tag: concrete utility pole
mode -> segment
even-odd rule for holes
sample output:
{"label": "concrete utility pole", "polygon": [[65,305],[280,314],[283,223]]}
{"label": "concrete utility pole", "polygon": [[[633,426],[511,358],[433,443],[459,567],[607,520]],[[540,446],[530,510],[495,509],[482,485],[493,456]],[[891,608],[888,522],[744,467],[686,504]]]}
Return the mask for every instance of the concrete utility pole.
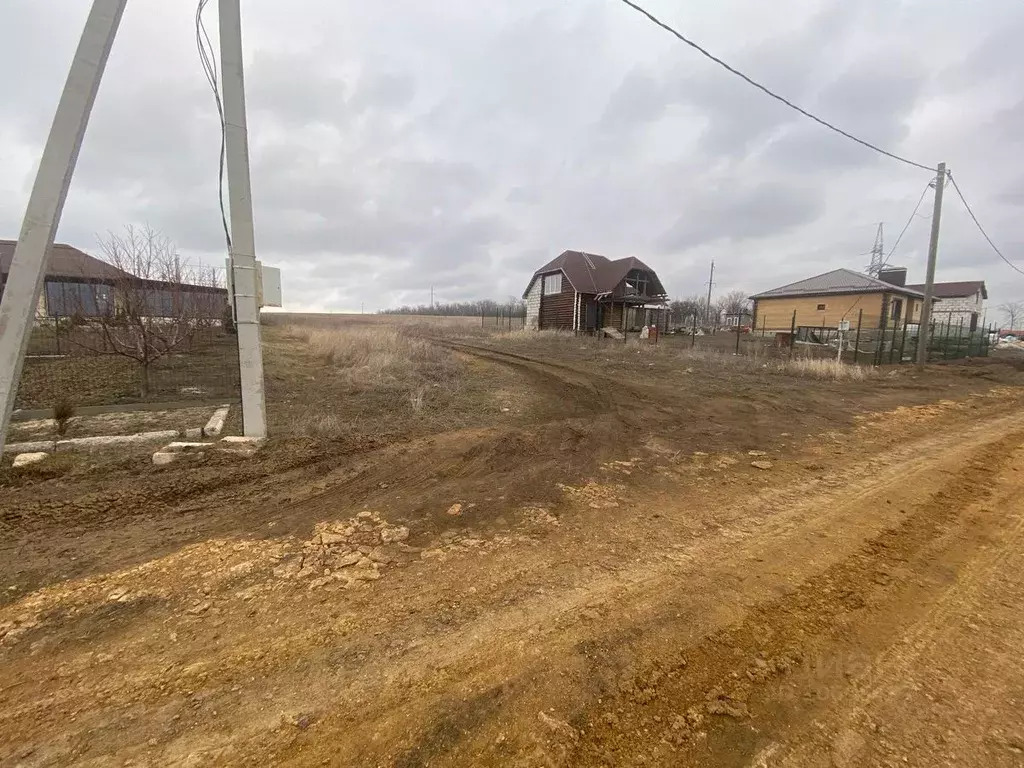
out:
{"label": "concrete utility pole", "polygon": [[705,323],[711,328],[711,300],[713,284],[714,266],[714,262],[712,259],[710,269],[710,274],[708,284],[708,288],[707,301],[705,311]]}
{"label": "concrete utility pole", "polygon": [[231,228],[230,260],[232,272],[242,394],[243,431],[246,436],[261,438],[267,435],[263,366],[259,309],[257,295],[257,267],[255,252],[244,84],[240,10],[240,0],[219,0],[219,22],[223,102],[226,136],[225,140]]}
{"label": "concrete utility pole", "polygon": [[46,257],[51,249],[87,125],[99,86],[127,0],[94,0],[77,49],[55,114],[29,199],[0,307],[0,454],[2,452],[45,275]]}
{"label": "concrete utility pole", "polygon": [[940,227],[940,219],[944,185],[946,173],[946,166],[945,162],[938,163],[935,185],[935,194],[928,257],[924,297],[918,336],[917,361],[917,367],[922,369],[927,360],[928,350],[930,340],[930,325],[934,292],[934,283]]}

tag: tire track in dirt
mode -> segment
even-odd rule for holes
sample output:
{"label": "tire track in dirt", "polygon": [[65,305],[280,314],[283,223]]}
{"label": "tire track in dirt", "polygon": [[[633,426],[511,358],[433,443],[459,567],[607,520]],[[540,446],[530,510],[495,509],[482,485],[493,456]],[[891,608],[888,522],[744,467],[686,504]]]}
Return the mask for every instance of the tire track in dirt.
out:
{"label": "tire track in dirt", "polygon": [[[1020,575],[1024,549],[1024,485],[1013,470],[993,476],[997,495],[980,497],[975,503],[974,534],[982,544],[973,547],[973,557],[957,571],[955,581],[875,658],[865,674],[856,677],[816,720],[814,732],[787,734],[786,743],[775,744],[776,766],[813,766],[824,755],[830,755],[834,765],[849,766],[885,761],[900,762],[898,752],[915,755],[917,764],[936,764],[948,756],[949,746],[959,747],[961,761],[965,751],[973,754],[973,764],[1018,765],[1024,758],[1024,721],[1016,705],[992,718],[997,711],[996,693],[1000,683],[1012,690],[1024,681],[1024,671],[1015,652],[1010,657],[1018,660],[1016,667],[998,655],[997,646],[985,642],[985,631],[971,620],[984,613],[991,614],[995,596],[1003,596],[1002,606],[1018,608],[1019,602],[1008,603],[1005,585],[1007,578],[1022,592]],[[937,704],[937,697],[927,691],[932,679],[950,677],[963,659],[950,655],[949,648],[993,654],[993,662],[1002,662],[1008,676],[994,683],[992,674],[980,674],[958,697],[955,718]],[[906,707],[907,717],[892,719],[893,702],[914,698],[927,700]],[[1024,447],[1019,442],[1003,469],[1024,462]],[[1001,726],[1011,733],[994,744],[985,731],[999,731]],[[941,756],[934,754],[936,743],[947,745]],[[885,723],[888,738],[880,739],[880,722]],[[922,707],[936,709],[935,714],[922,716]],[[985,714],[999,723],[983,724]],[[998,639],[1012,644],[1012,633]],[[914,754],[918,750],[931,747],[932,753]],[[984,472],[994,467],[974,467]],[[1023,627],[1015,627],[1018,638]]]}
{"label": "tire track in dirt", "polygon": [[[669,730],[682,705],[705,707],[705,697],[719,684],[729,684],[732,674],[744,675],[759,647],[773,668],[797,665],[804,635],[825,633],[839,616],[862,605],[863,595],[876,586],[873,577],[879,568],[892,567],[911,549],[927,543],[957,510],[946,511],[946,496],[985,492],[985,481],[960,474],[954,476],[941,491],[927,496],[908,520],[869,540],[855,555],[797,588],[789,597],[757,606],[740,627],[713,634],[698,644],[679,651],[681,641],[661,643],[651,639],[638,641],[638,636],[657,634],[669,637],[679,631],[678,615],[629,616],[626,627],[620,627],[604,637],[593,637],[580,650],[592,656],[588,669],[578,676],[591,687],[590,707],[571,709],[566,721],[587,734],[567,764],[630,764],[629,756],[647,755],[656,761],[676,758],[674,752],[649,754],[649,746],[656,738],[657,699],[670,700],[673,711],[660,715],[668,738],[674,739],[681,734]],[[410,753],[422,753],[442,763],[484,759],[482,754],[460,749],[458,745],[433,745],[431,750],[423,742]],[[668,595],[656,588],[657,577],[626,584],[619,574],[612,589],[628,595],[635,606],[638,591],[654,590],[663,602]],[[1007,444],[1020,438],[1019,433],[995,442],[983,442],[978,456],[985,461],[1005,458]],[[724,711],[741,711],[746,705],[730,698],[728,689],[710,703]],[[645,668],[630,679],[615,679],[614,671],[628,668],[636,657],[646,658]],[[605,724],[593,701],[602,696],[615,721],[614,729]],[[507,684],[524,690],[533,671],[527,670]],[[640,740],[628,738],[618,745],[613,734],[649,731]],[[731,651],[745,646],[750,654],[737,666]],[[590,592],[591,604],[601,601],[599,584]],[[625,714],[615,714],[615,701],[622,703]],[[758,644],[766,631],[775,641]],[[675,646],[675,651],[666,655],[663,648]],[[611,734],[612,757],[606,754]],[[779,616],[788,619],[785,625],[778,625]],[[722,663],[723,648],[727,649],[725,667]],[[674,751],[678,745],[668,740]],[[787,643],[777,642],[784,635]]]}
{"label": "tire track in dirt", "polygon": [[[1012,449],[1021,444],[1024,433],[1016,431],[969,453],[967,464],[915,507],[901,523],[871,538],[852,556],[801,584],[790,597],[758,606],[739,626],[726,629],[683,653],[685,667],[666,684],[660,684],[662,668],[638,677],[626,698],[626,714],[617,716],[614,728],[594,736],[593,719],[587,733],[593,740],[567,764],[586,765],[611,761],[618,765],[642,764],[647,759],[659,764],[735,765],[758,760],[760,735],[747,723],[748,703],[761,683],[771,682],[801,666],[813,649],[815,638],[826,636],[872,602],[874,592],[891,588],[898,570],[917,553],[924,550],[979,499],[991,498],[996,473],[1012,464]],[[651,727],[659,719],[669,727]],[[660,742],[652,750],[649,744],[659,738]],[[662,700],[670,706],[657,706]]]}
{"label": "tire track in dirt", "polygon": [[[473,345],[444,341],[434,341],[452,351],[469,354],[491,362],[514,367],[528,375],[542,393],[565,404],[564,418],[522,426],[453,431],[386,447],[363,459],[349,476],[320,493],[283,506],[281,517],[292,520],[291,529],[299,528],[315,517],[336,515],[354,505],[386,504],[393,509],[399,506],[388,489],[398,487],[419,489],[422,493],[411,514],[428,507],[447,507],[453,502],[497,488],[495,495],[515,496],[502,480],[526,491],[520,498],[555,501],[553,476],[569,482],[575,474],[592,469],[607,452],[601,448],[605,438],[621,427],[615,416],[617,398],[610,396],[602,378],[566,366]],[[508,505],[497,505],[488,497],[496,512],[506,511]],[[586,446],[591,446],[590,456],[580,456]]]}
{"label": "tire track in dirt", "polygon": [[[584,594],[574,597],[571,603],[549,603],[548,607],[556,610],[555,614],[547,617],[542,613],[530,613],[526,621],[531,625],[560,625],[559,615],[575,611],[604,602],[612,606],[627,601],[634,607],[639,603],[640,607],[622,616],[627,628],[623,629],[622,624],[609,636],[594,637],[592,632],[585,632],[592,638],[583,649],[603,648],[602,654],[593,661],[592,668],[579,676],[598,692],[610,690],[613,696],[616,683],[612,681],[594,686],[594,681],[601,681],[602,672],[628,667],[631,663],[631,657],[644,654],[627,647],[636,640],[638,635],[654,633],[673,635],[680,629],[673,615],[658,614],[658,602],[663,610],[667,598],[672,598],[664,592],[667,580],[679,579],[675,574],[665,572],[665,567],[653,570],[646,564],[633,574],[619,572],[604,580],[595,580]],[[466,752],[467,744],[430,744],[421,741],[410,753],[427,755],[443,764],[447,762],[457,763],[483,758],[471,748]],[[472,637],[489,636],[521,636],[527,629],[523,626],[515,627],[503,622],[496,624],[488,622],[487,628],[477,626],[468,628],[464,631]],[[545,674],[528,666],[513,678],[506,678],[506,685],[522,692],[529,689],[529,678]],[[719,572],[723,575],[729,571],[730,566],[742,561],[734,549],[722,560],[720,554],[718,561],[724,563]],[[564,657],[564,651],[557,648],[564,643],[564,638],[556,638],[554,646],[549,645],[548,649],[554,658]],[[469,653],[464,641],[455,636],[444,642],[453,649],[461,647]],[[567,720],[575,726],[587,720],[588,713],[579,711]],[[427,731],[437,733],[451,731],[438,722]],[[979,440],[983,445],[991,441],[990,432],[998,430],[992,425],[987,425],[989,435]],[[912,470],[887,479],[890,483],[913,474]],[[701,560],[716,561],[709,548],[706,552],[701,553]],[[652,604],[651,614],[645,618],[642,613],[646,600]],[[682,638],[691,633],[691,629],[686,629],[677,641],[667,643],[678,648]],[[1006,454],[1001,443],[992,450],[996,457]],[[844,609],[857,601],[857,596],[851,593],[850,600],[842,601]],[[925,507],[934,511],[938,502],[931,496]],[[818,519],[818,524],[826,524],[830,513],[826,512]],[[780,529],[764,535],[772,537],[780,537]],[[721,637],[710,641],[716,648],[721,642]],[[878,494],[887,488],[874,486],[874,493]],[[483,661],[479,658],[472,668],[477,668]],[[646,653],[651,658],[657,658],[657,653]],[[1005,425],[1012,422],[1008,418],[1000,422]],[[771,603],[773,609],[780,603]],[[576,602],[578,607],[572,607],[572,602]],[[927,461],[935,461],[931,456]],[[644,684],[643,689],[651,687]],[[770,551],[764,553],[770,557]],[[721,550],[721,542],[717,546]]]}

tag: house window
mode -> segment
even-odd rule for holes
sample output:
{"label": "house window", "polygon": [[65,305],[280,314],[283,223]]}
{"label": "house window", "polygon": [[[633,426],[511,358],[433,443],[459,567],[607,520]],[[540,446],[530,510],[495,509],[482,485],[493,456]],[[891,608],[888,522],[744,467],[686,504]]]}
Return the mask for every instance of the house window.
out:
{"label": "house window", "polygon": [[631,270],[625,279],[624,284],[624,295],[631,295],[648,296],[649,276],[647,272],[642,270]]}
{"label": "house window", "polygon": [[895,299],[892,303],[891,310],[891,319],[894,321],[899,321],[901,318],[903,302],[899,299]]}
{"label": "house window", "polygon": [[53,317],[96,316],[108,313],[110,306],[108,286],[72,282],[46,281],[45,286],[46,306],[48,315]]}
{"label": "house window", "polygon": [[543,295],[549,295],[561,293],[562,287],[562,273],[556,273],[558,274],[548,275],[543,277]]}
{"label": "house window", "polygon": [[826,308],[826,304],[821,303],[823,304],[817,304],[817,311],[824,311]]}

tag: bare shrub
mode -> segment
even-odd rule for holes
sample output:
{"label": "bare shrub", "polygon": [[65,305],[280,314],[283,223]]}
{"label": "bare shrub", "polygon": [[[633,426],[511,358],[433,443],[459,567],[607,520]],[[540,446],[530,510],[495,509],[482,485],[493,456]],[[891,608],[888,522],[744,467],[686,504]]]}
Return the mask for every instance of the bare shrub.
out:
{"label": "bare shrub", "polygon": [[56,439],[63,439],[67,433],[71,421],[74,417],[76,413],[76,407],[66,398],[62,398],[53,406],[53,416],[54,428]]}
{"label": "bare shrub", "polygon": [[426,391],[426,386],[419,386],[409,393],[409,399],[412,410],[415,414],[419,414],[423,408]]}

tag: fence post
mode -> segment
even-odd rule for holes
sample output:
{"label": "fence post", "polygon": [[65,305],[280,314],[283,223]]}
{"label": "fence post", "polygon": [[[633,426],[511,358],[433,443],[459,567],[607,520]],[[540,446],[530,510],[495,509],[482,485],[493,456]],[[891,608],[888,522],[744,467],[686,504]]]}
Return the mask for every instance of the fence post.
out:
{"label": "fence post", "polygon": [[908,323],[904,322],[900,350],[899,364],[903,364],[904,357],[905,345],[907,333],[907,327]]}
{"label": "fence post", "polygon": [[740,343],[740,333],[741,329],[738,324],[735,329],[736,335],[735,354],[739,355]]}
{"label": "fence post", "polygon": [[858,315],[857,328],[855,340],[855,345],[853,363],[857,365],[859,354],[859,349],[861,329],[863,314],[863,308],[861,308]]}
{"label": "fence post", "polygon": [[762,339],[764,339],[766,334],[766,314],[762,319]]}
{"label": "fence post", "polygon": [[697,314],[694,312],[693,319],[691,338],[691,348],[695,347],[696,334],[697,326]]}
{"label": "fence post", "polygon": [[792,315],[791,326],[789,356],[790,361],[792,359],[795,345],[795,337],[797,314],[797,310],[794,310]]}

